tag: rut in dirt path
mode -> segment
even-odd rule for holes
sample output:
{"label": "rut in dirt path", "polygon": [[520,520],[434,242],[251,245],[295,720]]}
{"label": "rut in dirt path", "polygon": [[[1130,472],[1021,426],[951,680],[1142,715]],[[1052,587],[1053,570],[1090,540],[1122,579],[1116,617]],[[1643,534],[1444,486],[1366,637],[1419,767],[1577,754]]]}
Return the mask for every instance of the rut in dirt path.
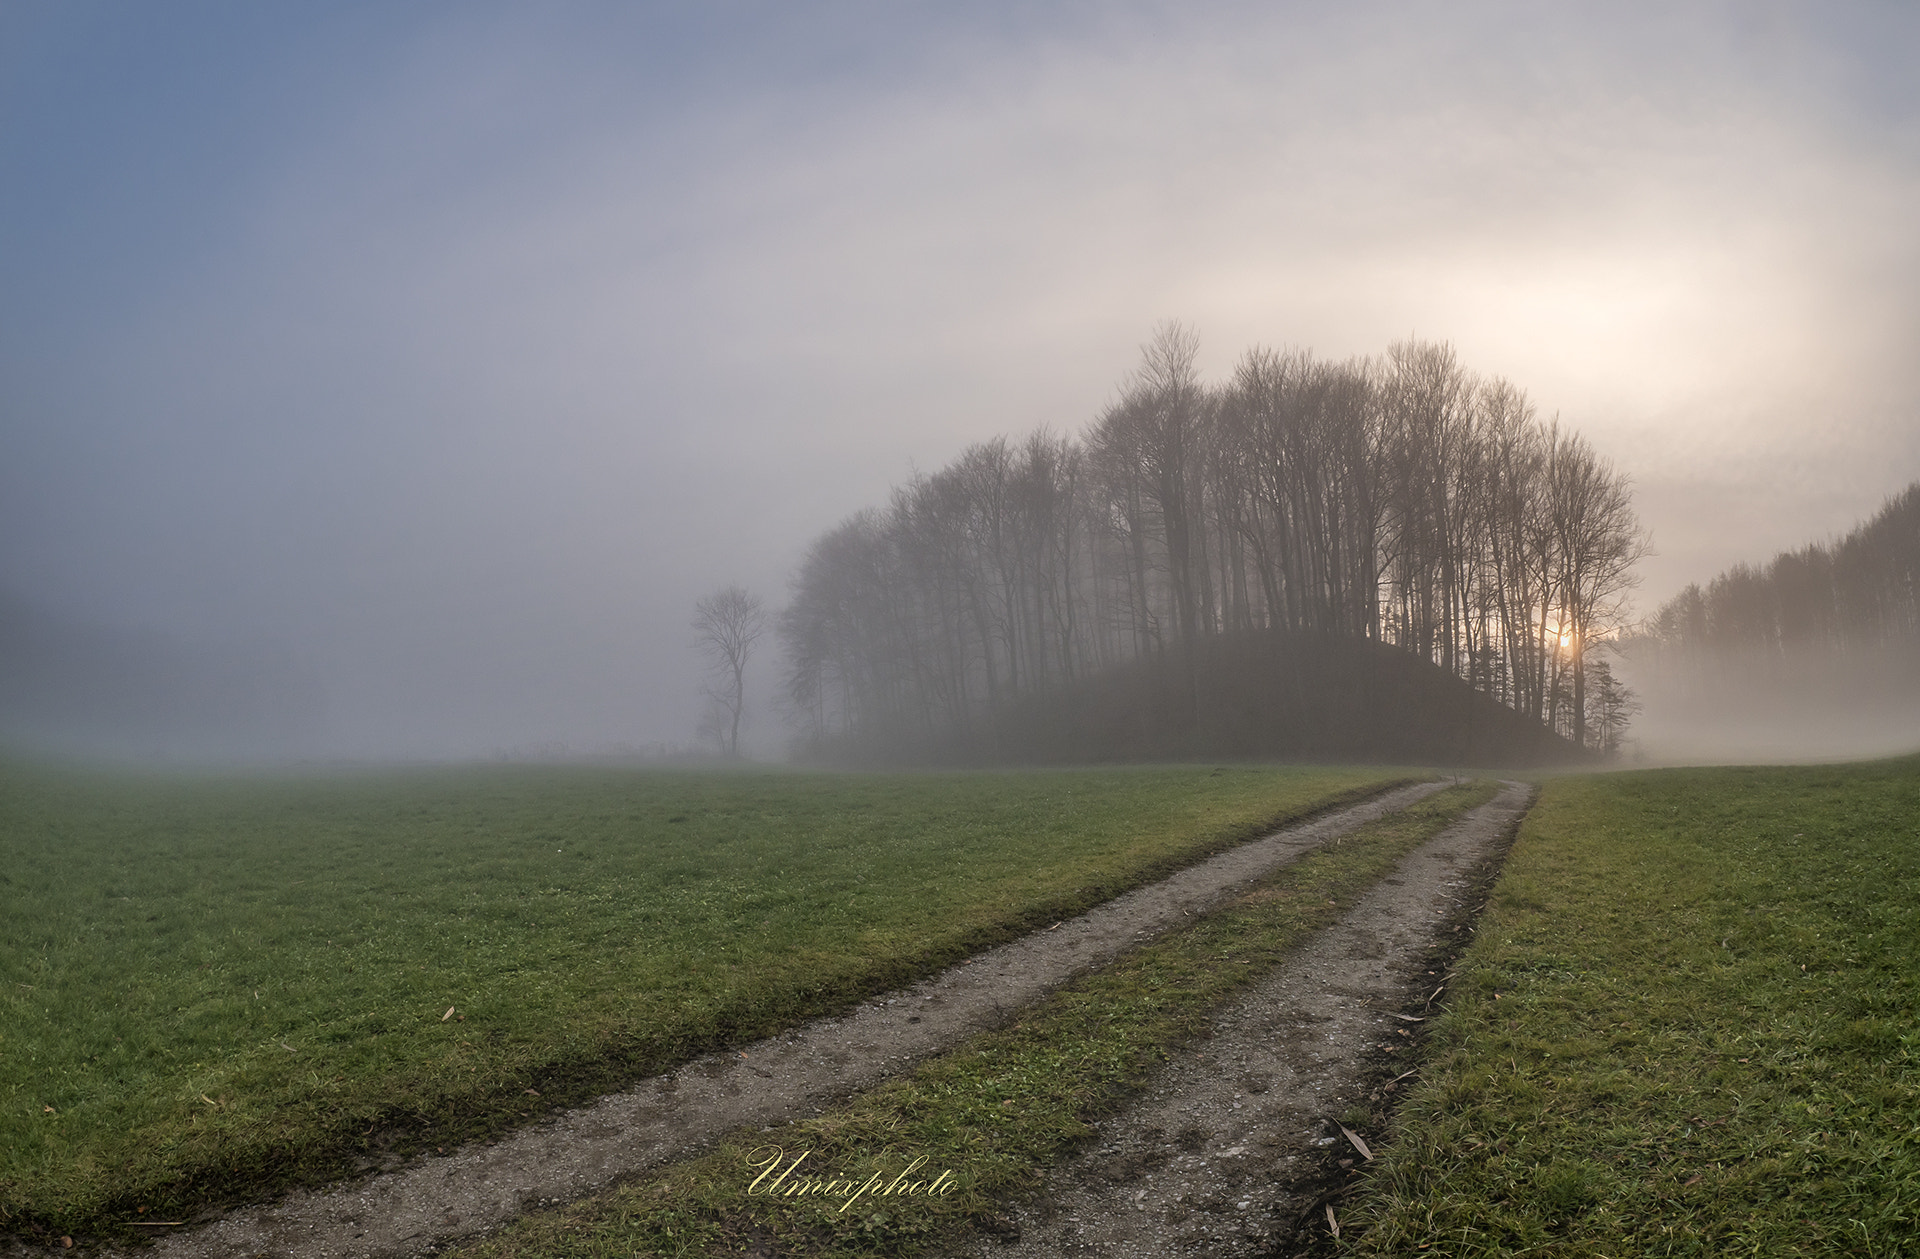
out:
{"label": "rut in dirt path", "polygon": [[1465,909],[1464,900],[1497,863],[1533,796],[1532,787],[1508,782],[1493,800],[1468,813],[1402,861],[1337,922],[1315,935],[1256,988],[1214,1017],[1214,1034],[1174,1057],[1133,1105],[1098,1124],[1099,1145],[1053,1172],[1048,1196],[1022,1209],[1000,1238],[972,1237],[949,1252],[956,1259],[1052,1259],[1057,1256],[1109,1256],[1113,1259],[1235,1258],[1293,1254],[1303,1219],[1316,1230],[1328,1146],[1358,1163],[1362,1157],[1336,1123],[1362,1097],[1377,1054],[1412,1059],[1402,1010],[1417,1009],[1438,984],[1422,965]]}
{"label": "rut in dirt path", "polygon": [[1054,989],[1148,939],[1180,926],[1240,889],[1329,841],[1437,792],[1445,782],[1401,787],[1232,849],[1061,924],[985,953],[904,991],[873,998],[847,1016],[821,1020],[733,1053],[712,1055],[580,1109],[558,1114],[491,1144],[470,1147],[326,1190],[294,1193],[274,1204],[240,1209],[213,1223],[168,1237],[136,1253],[154,1259],[192,1256],[213,1259],[371,1259],[411,1255],[495,1228],[533,1206],[577,1198],[620,1178],[699,1151],[728,1131],[807,1117],[981,1031],[999,1026]]}

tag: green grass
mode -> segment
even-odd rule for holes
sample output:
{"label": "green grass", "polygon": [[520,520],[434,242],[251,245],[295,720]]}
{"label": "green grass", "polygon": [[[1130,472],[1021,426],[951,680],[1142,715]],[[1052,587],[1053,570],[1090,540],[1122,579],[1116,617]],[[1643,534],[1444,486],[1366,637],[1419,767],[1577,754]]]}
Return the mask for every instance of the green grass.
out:
{"label": "green grass", "polygon": [[503,1130],[535,1107],[582,1098],[720,1045],[744,1041],[915,977],[1330,801],[1392,779],[1388,771],[1201,767],[1019,774],[853,776],[489,768],[298,779],[172,780],[0,768],[0,1227],[96,1232],[143,1209],[166,1216],[348,1171],[361,1158]]}
{"label": "green grass", "polygon": [[[1464,810],[1493,796],[1492,783],[1451,788],[1318,850],[1189,928],[1139,949],[1021,1014],[1017,1025],[977,1037],[819,1118],[733,1136],[712,1152],[576,1203],[523,1216],[495,1235],[458,1252],[470,1259],[630,1259],[634,1255],[715,1256],[745,1253],[845,1257],[916,1254],[969,1226],[993,1226],[1010,1197],[1038,1189],[1050,1168],[1089,1134],[1088,1122],[1114,1110],[1176,1046],[1202,1033],[1222,1004],[1261,979],[1307,936],[1350,909],[1353,899]],[[922,1182],[950,1173],[951,1195],[853,1196],[878,1171],[882,1187],[917,1159]],[[782,1189],[813,1179],[842,1182],[820,1193],[791,1196],[752,1188],[777,1148],[783,1168],[806,1156]]]}
{"label": "green grass", "polygon": [[1371,1221],[1355,1252],[1463,1256],[1911,1256],[1920,1237],[1920,760],[1857,766],[1664,771],[1551,781],[1526,823],[1457,982],[1450,1014],[1434,1028],[1433,1056],[1352,1222]]}

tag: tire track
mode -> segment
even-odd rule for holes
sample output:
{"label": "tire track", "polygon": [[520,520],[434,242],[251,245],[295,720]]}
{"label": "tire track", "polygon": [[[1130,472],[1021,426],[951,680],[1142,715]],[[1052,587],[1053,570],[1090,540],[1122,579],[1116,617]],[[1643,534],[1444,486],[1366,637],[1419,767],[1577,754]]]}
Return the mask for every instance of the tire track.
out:
{"label": "tire track", "polygon": [[1336,923],[1319,933],[1251,993],[1215,1017],[1215,1034],[1171,1059],[1136,1103],[1099,1124],[1100,1144],[1054,1172],[1051,1193],[1019,1210],[1000,1237],[971,1237],[948,1253],[973,1259],[1028,1259],[1096,1255],[1125,1259],[1254,1256],[1290,1252],[1303,1215],[1319,1210],[1330,1146],[1357,1164],[1363,1153],[1338,1126],[1339,1116],[1365,1096],[1369,1074],[1380,1059],[1413,1044],[1399,1011],[1435,984],[1420,970],[1487,866],[1498,859],[1535,794],[1524,784],[1506,783],[1498,797],[1471,811],[1404,859]]}
{"label": "tire track", "polygon": [[335,1259],[412,1255],[488,1231],[532,1207],[583,1197],[613,1181],[701,1150],[727,1131],[806,1117],[986,1028],[999,1026],[1055,988],[1200,914],[1262,877],[1341,835],[1439,791],[1445,782],[1404,786],[1234,848],[1069,920],[977,956],[906,990],[874,998],[845,1016],[817,1021],[736,1052],[710,1055],[587,1106],[549,1117],[492,1144],[471,1146],[354,1181],[231,1212],[219,1220],[157,1240],[152,1247],[114,1252],[127,1257],[234,1259]]}

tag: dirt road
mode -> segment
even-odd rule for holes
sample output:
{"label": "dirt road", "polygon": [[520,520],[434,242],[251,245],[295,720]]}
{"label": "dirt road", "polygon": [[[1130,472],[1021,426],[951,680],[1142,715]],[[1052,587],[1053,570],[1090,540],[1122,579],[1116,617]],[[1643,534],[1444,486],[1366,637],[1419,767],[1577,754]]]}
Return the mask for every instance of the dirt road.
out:
{"label": "dirt road", "polygon": [[845,1017],[822,1020],[734,1053],[710,1056],[589,1106],[557,1115],[491,1145],[466,1148],[326,1190],[298,1193],[165,1238],[140,1254],[148,1259],[205,1258],[338,1259],[410,1255],[494,1228],[534,1205],[578,1198],[614,1180],[696,1152],[730,1129],[806,1117],[986,1028],[996,1027],[1051,990],[1137,944],[1191,920],[1229,895],[1330,840],[1431,794],[1445,784],[1406,786],[1240,846],[1081,916],[984,954],[908,990],[876,998]]}
{"label": "dirt road", "polygon": [[1365,1093],[1366,1074],[1382,1053],[1411,1058],[1409,1033],[1437,979],[1422,965],[1464,909],[1462,900],[1498,858],[1532,798],[1532,788],[1508,783],[1495,799],[1468,814],[1408,857],[1333,926],[1320,933],[1248,996],[1216,1017],[1214,1035],[1171,1060],[1137,1103],[1100,1125],[1101,1144],[1054,1173],[1052,1193],[1016,1215],[1017,1239],[980,1237],[955,1249],[955,1256],[1002,1259],[1100,1255],[1120,1259],[1291,1254],[1302,1224],[1324,1229],[1318,1214],[1330,1152],[1357,1162],[1364,1157],[1337,1122]]}

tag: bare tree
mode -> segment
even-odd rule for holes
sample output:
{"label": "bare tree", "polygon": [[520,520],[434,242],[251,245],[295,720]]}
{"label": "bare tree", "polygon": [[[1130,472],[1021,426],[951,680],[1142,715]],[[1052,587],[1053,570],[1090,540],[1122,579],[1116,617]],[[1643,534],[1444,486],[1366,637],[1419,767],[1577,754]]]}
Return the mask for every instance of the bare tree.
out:
{"label": "bare tree", "polygon": [[1649,543],[1633,515],[1628,480],[1577,435],[1562,436],[1554,426],[1548,434],[1547,499],[1558,555],[1562,643],[1572,672],[1572,726],[1574,743],[1588,747],[1586,676],[1588,655],[1613,631],[1625,624],[1625,597],[1638,580],[1633,568],[1649,553]]}
{"label": "bare tree", "polygon": [[1602,656],[1595,659],[1590,667],[1592,722],[1596,735],[1595,745],[1604,755],[1613,756],[1619,754],[1623,733],[1632,715],[1640,711],[1643,707],[1631,690],[1616,678],[1607,659]]}
{"label": "bare tree", "polygon": [[692,624],[695,645],[707,659],[708,680],[702,691],[711,703],[710,713],[702,729],[719,743],[722,753],[738,757],[738,736],[744,710],[744,674],[755,645],[767,626],[763,602],[735,583],[696,602]]}

